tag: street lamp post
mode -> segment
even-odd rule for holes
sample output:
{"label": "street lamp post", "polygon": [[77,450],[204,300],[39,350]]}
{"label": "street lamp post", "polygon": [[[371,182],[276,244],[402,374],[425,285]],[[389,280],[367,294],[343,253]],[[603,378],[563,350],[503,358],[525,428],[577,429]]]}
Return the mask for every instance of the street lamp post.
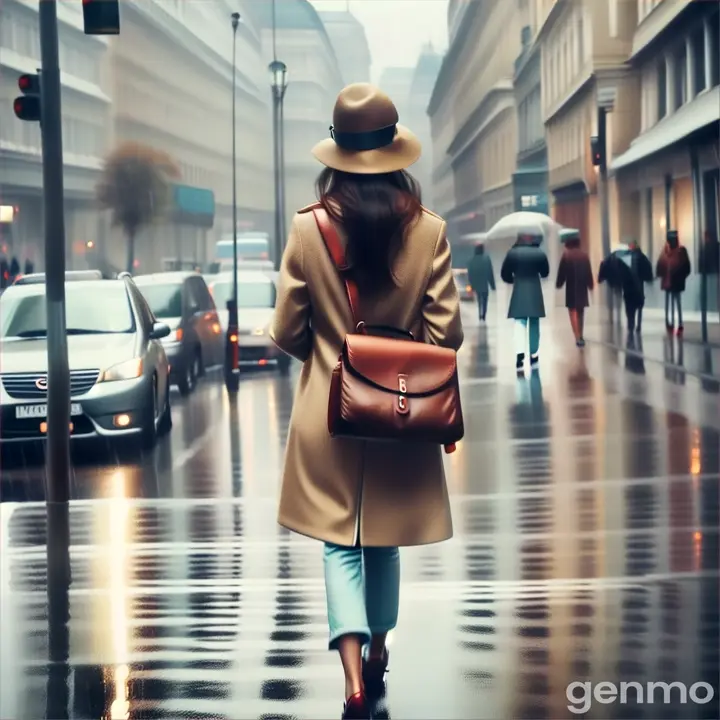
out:
{"label": "street lamp post", "polygon": [[[614,85],[602,85],[597,88],[597,114],[598,136],[601,148],[598,184],[598,189],[600,197],[600,213],[602,240],[603,258],[607,257],[611,251],[610,220],[609,193],[607,157],[607,115],[613,111],[615,106],[617,91]],[[613,293],[608,286],[607,295],[607,302],[611,320],[613,315]],[[618,306],[618,321],[620,311]]]}
{"label": "street lamp post", "polygon": [[288,83],[287,76],[287,66],[282,62],[276,59],[269,64],[269,69],[271,76],[271,85],[273,100],[273,128],[274,162],[275,208],[275,269],[279,271],[285,239],[284,222],[285,203],[284,194],[283,102]]}
{"label": "street lamp post", "polygon": [[43,164],[47,334],[48,369],[47,380],[47,503],[68,503],[70,488],[69,470],[70,466],[68,429],[70,422],[70,388],[65,309],[65,238],[61,95],[59,60],[57,8],[55,2],[42,2],[39,6],[40,45],[42,66],[41,81],[41,99],[42,117],[41,128]]}
{"label": "street lamp post", "polygon": [[228,392],[237,392],[239,385],[239,358],[238,335],[238,276],[237,217],[237,169],[236,146],[236,51],[237,31],[240,21],[240,14],[236,12],[231,14],[231,22],[233,34],[232,59],[232,212],[233,234],[233,291],[232,298],[227,301],[228,319],[228,325],[226,334],[225,367],[225,382]]}

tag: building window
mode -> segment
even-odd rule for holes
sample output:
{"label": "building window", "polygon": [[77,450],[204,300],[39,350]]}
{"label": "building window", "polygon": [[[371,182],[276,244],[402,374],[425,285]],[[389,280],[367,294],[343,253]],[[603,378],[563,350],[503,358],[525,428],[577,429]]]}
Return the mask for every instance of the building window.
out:
{"label": "building window", "polygon": [[693,33],[690,39],[690,43],[692,55],[693,75],[693,93],[697,94],[705,89],[705,45],[704,28],[701,27]]}
{"label": "building window", "polygon": [[667,87],[666,83],[667,79],[667,68],[664,58],[658,63],[657,70],[657,116],[658,120],[664,118],[667,113]]}
{"label": "building window", "polygon": [[708,42],[708,56],[710,59],[710,87],[714,87],[720,84],[720,48],[718,48],[718,40],[720,37],[720,12],[717,12],[706,21],[710,31],[704,36]]}
{"label": "building window", "polygon": [[679,108],[688,101],[687,72],[687,55],[686,46],[683,46],[674,56],[673,70],[674,74],[673,82],[674,102],[674,107]]}

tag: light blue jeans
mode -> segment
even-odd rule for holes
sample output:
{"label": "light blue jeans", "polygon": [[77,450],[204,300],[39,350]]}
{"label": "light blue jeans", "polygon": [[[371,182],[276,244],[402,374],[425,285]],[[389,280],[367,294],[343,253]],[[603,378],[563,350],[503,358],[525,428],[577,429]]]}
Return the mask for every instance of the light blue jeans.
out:
{"label": "light blue jeans", "polygon": [[530,355],[533,356],[538,353],[540,340],[540,318],[524,318],[516,320],[515,331],[515,336],[516,354],[525,354],[527,347],[529,333],[529,345]]}
{"label": "light blue jeans", "polygon": [[329,628],[329,650],[337,649],[337,640],[344,635],[351,634],[360,636],[364,643],[368,643],[372,635],[388,632],[396,626],[398,617],[400,575],[399,552],[398,547],[346,547],[326,543],[324,547],[324,568]]}

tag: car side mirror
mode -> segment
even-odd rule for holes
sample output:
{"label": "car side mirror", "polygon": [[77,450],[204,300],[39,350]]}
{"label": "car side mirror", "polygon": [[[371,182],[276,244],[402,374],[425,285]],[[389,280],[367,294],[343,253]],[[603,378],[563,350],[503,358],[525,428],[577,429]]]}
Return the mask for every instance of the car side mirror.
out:
{"label": "car side mirror", "polygon": [[170,330],[169,326],[164,323],[159,322],[155,322],[151,331],[149,335],[150,339],[155,340],[159,340],[166,337],[170,335],[171,330]]}

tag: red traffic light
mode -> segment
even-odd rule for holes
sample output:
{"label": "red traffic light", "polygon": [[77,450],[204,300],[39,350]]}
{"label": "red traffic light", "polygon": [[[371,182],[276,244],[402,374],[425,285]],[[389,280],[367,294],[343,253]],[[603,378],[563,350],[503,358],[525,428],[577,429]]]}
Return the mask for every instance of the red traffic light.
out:
{"label": "red traffic light", "polygon": [[23,74],[18,79],[18,88],[23,94],[30,95],[40,95],[40,78],[38,74]]}
{"label": "red traffic light", "polygon": [[34,94],[22,97],[16,98],[13,103],[13,109],[17,118],[24,121],[32,121],[39,122],[41,119],[41,109],[40,98]]}

